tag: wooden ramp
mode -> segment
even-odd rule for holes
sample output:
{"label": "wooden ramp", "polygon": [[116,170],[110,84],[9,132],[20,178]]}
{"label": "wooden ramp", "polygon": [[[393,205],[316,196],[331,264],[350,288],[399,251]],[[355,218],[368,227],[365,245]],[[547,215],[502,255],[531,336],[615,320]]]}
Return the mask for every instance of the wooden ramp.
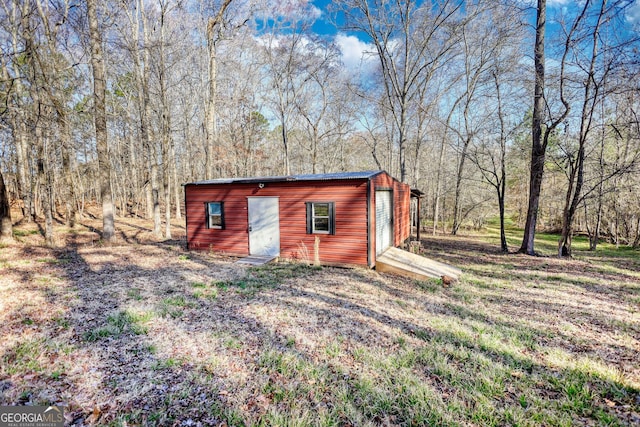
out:
{"label": "wooden ramp", "polygon": [[278,256],[259,256],[255,255],[253,256],[249,256],[236,261],[237,264],[245,264],[253,266],[258,266],[266,264],[276,259]]}
{"label": "wooden ramp", "polygon": [[380,272],[385,272],[392,273],[420,280],[424,280],[430,278],[441,278],[449,282],[457,280],[461,273],[460,269],[425,257],[392,247],[387,250],[376,258],[376,270]]}

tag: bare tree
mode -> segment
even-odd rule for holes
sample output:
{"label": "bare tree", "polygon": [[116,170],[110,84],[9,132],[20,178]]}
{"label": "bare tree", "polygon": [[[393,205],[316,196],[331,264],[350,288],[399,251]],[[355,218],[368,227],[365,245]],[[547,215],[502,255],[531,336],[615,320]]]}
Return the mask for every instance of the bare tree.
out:
{"label": "bare tree", "polygon": [[[308,52],[304,57],[303,67],[306,71],[302,83],[299,87],[295,86],[293,88],[296,93],[294,99],[296,110],[302,120],[303,139],[307,141],[310,154],[311,172],[318,173],[318,165],[322,149],[321,144],[333,137],[338,132],[330,121],[328,116],[336,99],[332,92],[341,90],[338,86],[340,79],[336,77],[337,73],[334,64],[338,61],[337,53],[333,46],[316,41],[313,48],[307,47]],[[301,141],[300,146],[307,145]]]}
{"label": "bare tree", "polygon": [[[473,16],[460,28],[463,52],[464,84],[461,101],[462,114],[462,125],[460,129],[456,127],[451,129],[458,135],[458,145],[457,150],[459,157],[458,161],[454,196],[453,219],[451,234],[455,235],[458,231],[462,221],[461,193],[469,147],[476,135],[478,123],[474,123],[472,115],[477,93],[489,80],[489,73],[493,59],[498,53],[498,49],[506,40],[506,32],[496,23],[491,21],[487,24],[477,23]],[[475,12],[481,14],[482,10]]]}
{"label": "bare tree", "polygon": [[[636,158],[627,156],[606,174],[602,164],[598,164],[599,174],[589,182],[588,157],[592,151],[589,147],[592,131],[595,127],[594,118],[599,101],[612,94],[606,84],[610,74],[617,73],[619,69],[625,67],[629,61],[624,59],[628,56],[625,48],[637,41],[637,37],[624,37],[614,45],[608,45],[602,33],[607,31],[607,26],[617,26],[616,17],[620,12],[620,6],[626,6],[626,2],[613,1],[611,5],[605,0],[595,5],[593,24],[585,26],[583,33],[576,36],[574,49],[580,52],[575,54],[576,60],[576,68],[585,73],[584,78],[581,72],[577,72],[577,79],[582,81],[582,102],[576,146],[570,142],[565,149],[564,154],[568,183],[563,210],[561,236],[558,243],[558,256],[571,256],[572,238],[575,217],[582,201],[594,191],[602,192],[602,182],[626,173],[632,168]],[[618,84],[614,91],[622,91],[625,85]],[[583,57],[586,63],[580,62]]]}
{"label": "bare tree", "polygon": [[566,35],[562,57],[560,61],[559,90],[559,97],[562,104],[561,110],[556,116],[545,120],[549,113],[545,113],[548,103],[545,94],[545,45],[546,23],[546,0],[538,0],[536,18],[536,35],[534,47],[534,61],[535,73],[534,96],[532,123],[532,141],[530,174],[528,207],[523,239],[520,252],[535,256],[534,242],[546,156],[547,148],[551,136],[557,127],[563,122],[570,112],[571,106],[566,97],[565,90],[566,80],[565,75],[566,61],[570,50],[572,38],[578,26],[584,17],[590,1],[586,1],[584,6]]}
{"label": "bare tree", "polygon": [[[444,29],[462,7],[463,2],[444,0],[422,5],[415,1],[396,2],[388,0],[372,3],[365,0],[345,0],[340,3],[340,9],[346,19],[346,28],[357,31],[362,31],[370,37],[375,47],[381,66],[385,94],[388,102],[386,106],[390,110],[397,132],[398,163],[401,181],[406,182],[406,148],[409,131],[408,113],[416,99],[418,87],[426,83],[433,68],[455,44],[455,38],[451,32],[443,36]],[[433,46],[437,46],[438,50],[432,51]]]}
{"label": "bare tree", "polygon": [[63,25],[68,19],[70,4],[66,1],[54,6],[40,0],[36,0],[36,6],[43,29],[43,40],[38,49],[33,49],[33,55],[38,67],[42,81],[42,91],[55,115],[55,122],[59,130],[59,136],[56,143],[60,148],[62,163],[62,196],[65,206],[65,216],[67,225],[74,228],[76,220],[76,206],[73,177],[74,173],[74,151],[72,145],[70,115],[67,105],[69,101],[69,83],[73,82],[72,73],[73,67],[60,52],[58,44],[59,40],[59,32]]}
{"label": "bare tree", "polygon": [[218,93],[217,88],[217,73],[218,69],[217,54],[217,45],[222,37],[225,13],[232,1],[233,0],[223,0],[218,9],[207,22],[206,36],[208,53],[208,97],[205,109],[205,150],[206,154],[205,171],[205,177],[209,179],[213,178],[215,149],[215,145],[217,142],[217,109],[216,105]]}
{"label": "bare tree", "polygon": [[[291,148],[290,134],[293,118],[296,112],[296,99],[301,87],[309,77],[303,64],[305,46],[309,40],[306,34],[311,22],[301,15],[302,11],[294,11],[286,18],[281,16],[262,37],[262,44],[265,63],[266,77],[269,86],[268,91],[267,104],[278,123],[278,130],[282,147],[282,166],[281,173],[285,175],[291,174]],[[273,11],[263,19],[268,20]],[[266,22],[262,25],[268,26]]]}
{"label": "bare tree", "polygon": [[[451,104],[446,112],[446,117],[442,122],[442,129],[440,137],[435,180],[435,187],[433,205],[433,227],[432,232],[434,236],[437,231],[437,227],[441,216],[444,218],[440,211],[444,190],[445,164],[449,135],[452,128],[451,123],[453,117],[460,103],[464,100],[467,93],[463,91]],[[444,92],[446,93],[455,88],[459,80],[463,79],[464,72],[455,73],[448,88]],[[444,219],[443,221],[443,231],[444,229]]]}
{"label": "bare tree", "polygon": [[0,242],[9,242],[13,240],[12,224],[10,206],[9,200],[6,187],[4,181],[3,175],[0,169]]}
{"label": "bare tree", "polygon": [[139,121],[139,131],[144,151],[145,169],[145,190],[147,213],[147,218],[153,218],[153,234],[158,237],[162,236],[159,193],[160,189],[158,165],[159,154],[152,124],[152,117],[153,113],[150,96],[151,92],[150,84],[151,76],[151,40],[145,0],[136,0],[131,11],[127,6],[125,9],[130,26],[125,36],[127,47],[131,54],[133,64],[137,95],[137,102]]}
{"label": "bare tree", "polygon": [[506,238],[505,223],[507,170],[506,166],[507,142],[511,131],[508,127],[507,118],[503,96],[502,80],[504,71],[496,64],[492,72],[495,88],[496,113],[499,124],[499,134],[494,138],[498,141],[492,141],[494,135],[489,135],[472,146],[468,155],[471,162],[477,166],[481,173],[483,178],[496,192],[500,225],[500,248],[503,253],[508,253],[508,246]]}
{"label": "bare tree", "polygon": [[174,144],[172,136],[171,113],[168,96],[168,70],[165,51],[167,43],[166,36],[166,30],[168,15],[170,11],[169,2],[160,0],[160,38],[158,48],[158,76],[160,93],[161,119],[160,127],[162,144],[163,186],[165,207],[165,238],[172,239],[171,230],[171,178],[172,165],[175,165],[174,152]]}
{"label": "bare tree", "polygon": [[[221,45],[220,77],[218,87],[221,97],[219,104],[220,143],[225,145],[219,148],[229,154],[230,158],[226,166],[230,169],[223,172],[235,176],[249,176],[259,174],[269,157],[265,152],[266,136],[270,124],[263,114],[264,98],[264,83],[259,70],[264,66],[261,48],[249,28],[245,27],[235,32],[233,39],[227,40]],[[237,78],[242,75],[242,79]]]}
{"label": "bare tree", "polygon": [[[580,202],[584,206],[586,227],[590,239],[590,250],[596,250],[598,241],[602,234],[609,237],[610,241],[618,245],[624,240],[633,247],[638,246],[638,240],[640,213],[635,195],[640,187],[637,177],[640,160],[640,121],[638,115],[638,89],[633,82],[637,81],[637,72],[619,72],[615,80],[623,80],[610,85],[617,88],[615,93],[609,93],[607,105],[609,113],[602,117],[603,123],[596,149],[589,152],[597,151],[596,159],[585,158],[585,174]],[[595,213],[589,214],[588,206],[594,198]]]}
{"label": "bare tree", "polygon": [[[501,216],[501,247],[505,249],[504,221],[516,209],[521,227],[529,207],[525,252],[539,218],[539,226],[560,228],[567,202],[565,235],[588,229],[594,248],[600,236],[618,244],[640,245],[640,212],[633,196],[639,187],[636,155],[638,143],[635,112],[639,111],[633,33],[612,29],[626,24],[624,13],[628,0],[582,1],[561,9],[549,6],[562,20],[546,28],[552,58],[545,70],[544,33],[546,2],[539,2],[537,65],[536,116],[526,137],[513,118],[529,117],[522,107],[521,95],[529,86],[527,79],[513,79],[513,70],[526,64],[518,54],[515,64],[504,59],[500,44],[521,47],[529,41],[508,34],[520,30],[523,19],[499,15],[515,2],[340,0],[332,10],[345,12],[339,26],[347,33],[333,39],[315,33],[314,20],[327,17],[309,1],[286,2],[215,0],[108,0],[105,7],[93,0],[87,6],[97,20],[87,29],[84,2],[37,0],[5,0],[0,3],[0,77],[2,173],[11,207],[22,207],[25,220],[35,219],[44,226],[47,243],[54,244],[53,227],[60,218],[73,223],[73,209],[90,210],[95,202],[112,202],[110,215],[147,213],[157,237],[170,236],[172,219],[179,216],[182,199],[179,183],[222,175],[246,175],[383,169],[426,192],[425,206],[434,206],[434,228],[455,230],[473,217],[476,225],[492,214]],[[349,54],[360,54],[362,74],[355,74]],[[600,7],[608,8],[597,36],[594,32]],[[89,68],[80,56],[87,54],[90,38],[93,58]],[[614,52],[617,43],[628,43],[627,56]],[[545,157],[558,163],[544,171]],[[590,53],[597,43],[596,61]]]}
{"label": "bare tree", "polygon": [[[601,85],[596,82],[596,62],[598,58],[598,43],[600,28],[604,18],[607,7],[607,0],[602,0],[591,35],[591,48],[589,54],[589,63],[585,80],[582,106],[580,118],[580,128],[578,138],[578,147],[575,159],[569,159],[568,185],[563,212],[561,236],[558,245],[558,256],[571,256],[572,227],[574,217],[582,197],[582,188],[584,183],[586,148],[587,140],[593,125],[593,117]],[[589,5],[589,0],[585,4],[585,10]]]}
{"label": "bare tree", "polygon": [[111,167],[109,159],[106,110],[105,106],[106,86],[106,80],[102,46],[102,33],[98,21],[96,0],[87,0],[87,13],[90,35],[91,61],[93,76],[94,121],[100,185],[100,197],[102,202],[103,228],[102,238],[107,242],[113,241],[115,234],[114,213],[111,189]]}
{"label": "bare tree", "polygon": [[[18,175],[19,194],[23,202],[22,212],[24,219],[29,222],[35,219],[35,209],[33,201],[33,182],[29,166],[31,158],[27,121],[29,120],[29,115],[25,109],[24,100],[26,89],[22,83],[23,73],[17,61],[11,61],[12,76],[9,76],[9,64],[5,63],[3,58],[2,68],[5,80],[11,81],[14,90],[8,95],[11,99],[12,107],[9,111],[9,115],[16,151],[16,167]],[[31,7],[30,2],[13,0],[9,6],[6,2],[2,2],[4,13],[4,19],[9,28],[9,32],[11,40],[11,48],[13,52],[18,52],[22,49],[26,55],[31,51],[32,44],[30,39],[33,35],[27,25]],[[24,44],[20,46],[19,39],[23,36]],[[19,33],[22,26],[22,34]]]}

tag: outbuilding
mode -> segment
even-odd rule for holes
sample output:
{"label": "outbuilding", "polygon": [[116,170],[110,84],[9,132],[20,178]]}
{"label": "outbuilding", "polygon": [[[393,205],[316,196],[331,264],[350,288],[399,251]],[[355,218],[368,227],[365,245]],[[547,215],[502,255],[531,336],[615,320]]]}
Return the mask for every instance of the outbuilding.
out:
{"label": "outbuilding", "polygon": [[400,246],[411,234],[411,188],[382,171],[357,172],[242,178],[216,179],[185,184],[186,230],[188,250],[209,250],[236,256],[276,256],[286,259],[295,259],[324,264],[375,266],[376,257],[392,246]]}

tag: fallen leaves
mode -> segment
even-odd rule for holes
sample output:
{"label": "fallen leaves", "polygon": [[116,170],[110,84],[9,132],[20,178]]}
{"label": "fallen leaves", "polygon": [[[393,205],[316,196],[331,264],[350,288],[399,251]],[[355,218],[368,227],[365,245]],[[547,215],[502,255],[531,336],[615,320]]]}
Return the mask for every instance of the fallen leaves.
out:
{"label": "fallen leaves", "polygon": [[[446,287],[434,287],[361,269],[283,270],[269,276],[270,284],[249,293],[237,285],[248,272],[226,258],[207,253],[186,253],[181,246],[151,242],[105,247],[83,243],[63,249],[19,246],[3,249],[1,268],[0,354],[3,362],[0,380],[1,404],[36,404],[53,400],[70,405],[65,413],[67,424],[106,424],[119,417],[133,417],[138,424],[225,425],[227,419],[256,424],[272,414],[287,415],[336,411],[340,425],[371,423],[403,424],[412,412],[398,407],[408,390],[407,383],[396,383],[396,373],[409,371],[411,380],[436,392],[438,400],[461,410],[452,416],[453,423],[472,424],[471,415],[486,410],[474,397],[482,393],[473,387],[491,384],[482,374],[487,370],[468,361],[472,353],[494,365],[505,366],[504,386],[488,392],[497,406],[536,409],[536,401],[523,396],[522,384],[527,384],[548,412],[564,393],[550,388],[550,382],[562,383],[562,373],[580,362],[599,361],[598,372],[606,374],[607,364],[619,367],[619,380],[631,384],[640,383],[638,313],[629,310],[626,287],[612,286],[616,273],[597,273],[602,283],[593,282],[597,263],[499,255],[476,243],[467,245],[442,239],[448,249],[441,253],[463,260],[467,277]],[[388,402],[398,413],[383,413],[359,420],[337,409],[345,399],[356,414],[363,399],[348,401],[367,378],[376,392],[389,393]],[[593,382],[588,388],[607,397],[597,400],[598,408],[613,413],[629,424],[639,420],[640,401],[632,402],[605,394],[603,385]],[[25,357],[17,345],[27,339],[39,341],[41,357]],[[110,325],[109,319],[123,323],[100,339],[88,341],[85,335]],[[439,367],[422,359],[422,350],[434,349],[446,356]],[[533,359],[530,369],[507,364]],[[457,378],[469,372],[478,372],[478,378]],[[587,272],[583,283],[576,279],[577,271]],[[554,364],[549,359],[549,349],[556,349]],[[194,290],[212,296],[216,298],[196,297]],[[512,268],[500,268],[505,261],[513,264]],[[584,424],[593,420],[575,415]],[[16,372],[8,374],[9,361]],[[385,366],[395,360],[399,367]],[[149,314],[145,322],[136,319]]]}

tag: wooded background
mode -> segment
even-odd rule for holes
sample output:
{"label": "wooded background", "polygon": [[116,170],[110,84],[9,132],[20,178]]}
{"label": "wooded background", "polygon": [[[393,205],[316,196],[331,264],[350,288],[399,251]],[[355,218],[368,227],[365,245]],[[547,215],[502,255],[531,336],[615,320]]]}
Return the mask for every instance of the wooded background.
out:
{"label": "wooded background", "polygon": [[532,237],[536,227],[561,233],[559,255],[570,255],[573,233],[588,233],[594,250],[600,237],[621,245],[640,246],[640,123],[640,63],[637,1],[623,0],[568,2],[487,1],[393,1],[339,0],[322,9],[307,1],[96,0],[1,0],[0,17],[0,216],[3,233],[11,235],[7,203],[23,215],[13,221],[44,220],[48,243],[52,243],[52,220],[62,218],[71,226],[93,206],[103,204],[106,240],[113,236],[113,216],[138,216],[153,219],[156,235],[171,238],[170,220],[183,215],[182,183],[212,178],[382,169],[425,193],[421,218],[429,230],[456,234],[463,227],[481,227],[496,216],[525,229],[522,251],[534,254]]}

